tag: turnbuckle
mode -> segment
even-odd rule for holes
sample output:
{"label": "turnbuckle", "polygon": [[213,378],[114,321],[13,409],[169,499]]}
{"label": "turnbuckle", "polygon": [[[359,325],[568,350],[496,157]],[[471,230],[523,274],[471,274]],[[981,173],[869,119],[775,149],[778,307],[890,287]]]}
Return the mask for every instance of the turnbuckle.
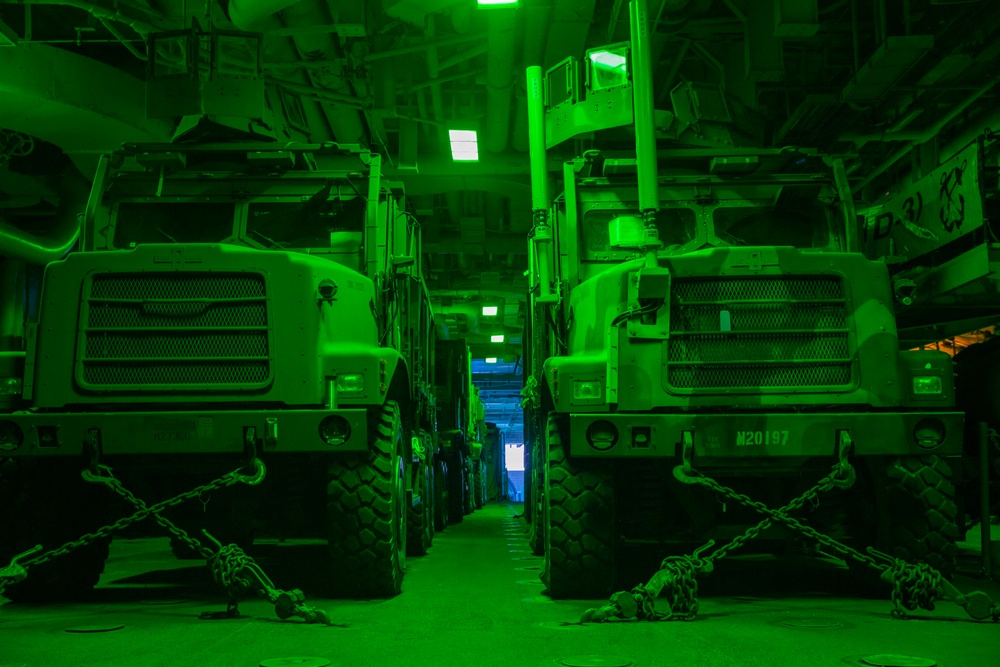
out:
{"label": "turnbuckle", "polygon": [[[987,593],[978,590],[965,594],[943,576],[939,576],[935,592],[940,599],[947,600],[963,608],[970,617],[975,620],[985,620],[991,618],[995,621],[1000,620],[1000,608]],[[874,558],[895,566],[898,560],[889,555],[879,551],[872,547],[867,547],[866,552]],[[891,586],[895,585],[893,578],[893,570],[889,568],[881,572],[880,579]],[[907,563],[906,567],[913,567]]]}

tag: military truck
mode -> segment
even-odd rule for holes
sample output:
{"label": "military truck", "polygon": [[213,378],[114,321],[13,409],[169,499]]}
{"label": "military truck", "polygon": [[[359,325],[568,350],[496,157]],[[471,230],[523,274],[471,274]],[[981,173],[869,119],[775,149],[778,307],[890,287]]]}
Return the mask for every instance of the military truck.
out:
{"label": "military truck", "polygon": [[438,340],[436,352],[437,410],[437,429],[441,444],[440,453],[448,497],[448,523],[461,523],[464,517],[483,505],[477,490],[477,480],[481,488],[482,476],[480,462],[483,435],[485,427],[484,412],[478,389],[472,382],[471,354],[467,340]]}
{"label": "military truck", "polygon": [[[531,445],[533,530],[545,556],[544,582],[553,597],[599,598],[611,592],[623,556],[654,544],[659,556],[690,552],[710,539],[726,541],[760,520],[752,511],[726,504],[704,487],[682,484],[673,468],[697,470],[770,506],[778,506],[812,486],[841,457],[849,457],[859,470],[856,488],[824,496],[805,516],[814,527],[838,540],[876,547],[947,570],[955,559],[955,493],[948,461],[962,452],[962,414],[954,410],[952,359],[940,352],[900,351],[888,267],[861,254],[856,214],[842,161],[807,149],[745,145],[755,129],[718,88],[688,81],[670,90],[671,110],[654,110],[645,3],[632,2],[632,40],[588,51],[582,60],[571,58],[544,73],[537,67],[527,69],[534,219],[531,247],[531,350],[527,424],[536,424]],[[588,150],[564,161],[561,195],[549,198],[546,150],[591,131]],[[786,530],[772,527],[749,545],[767,551],[798,545]],[[620,132],[603,145],[612,127],[634,128],[633,147],[622,148]]]}
{"label": "military truck", "polygon": [[[924,170],[914,169],[904,180],[873,185],[873,191],[887,193],[863,209],[862,247],[867,256],[887,263],[893,288],[900,341],[907,347],[939,346],[955,354],[956,402],[967,418],[960,515],[988,521],[995,514],[1000,483],[1000,453],[995,434],[1000,425],[1000,395],[997,384],[998,338],[983,339],[1000,323],[1000,290],[996,279],[1000,250],[989,224],[1000,212],[1000,191],[996,176],[1000,159],[1000,141],[989,129],[969,140],[968,135],[939,147],[941,160],[928,161]],[[980,341],[961,349],[952,344],[956,337],[967,342]],[[982,330],[984,334],[962,335]]]}
{"label": "military truck", "polygon": [[[106,463],[126,485],[151,502],[208,481],[255,456],[268,467],[265,483],[236,495],[221,491],[203,499],[194,512],[171,514],[181,526],[208,528],[225,541],[248,542],[256,534],[327,539],[333,593],[349,597],[391,596],[400,593],[406,556],[424,554],[433,535],[434,327],[420,261],[420,226],[407,211],[401,186],[383,179],[380,156],[355,145],[238,142],[129,145],[102,158],[85,214],[81,250],[46,266],[37,322],[29,322],[22,383],[12,405],[0,415],[0,562],[39,542],[49,549],[105,524],[101,489],[84,488],[79,472],[89,464]],[[96,583],[109,549],[105,540],[31,570],[28,580],[7,589],[11,599],[82,592]]]}

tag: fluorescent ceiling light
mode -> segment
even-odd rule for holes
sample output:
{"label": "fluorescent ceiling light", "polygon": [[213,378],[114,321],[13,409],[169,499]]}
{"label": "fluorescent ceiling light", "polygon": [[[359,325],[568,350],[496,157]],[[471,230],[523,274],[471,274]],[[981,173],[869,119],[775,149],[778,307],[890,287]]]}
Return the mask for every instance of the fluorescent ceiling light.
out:
{"label": "fluorescent ceiling light", "polygon": [[498,306],[482,306],[482,314],[485,316],[496,316],[498,311]]}
{"label": "fluorescent ceiling light", "polygon": [[519,0],[477,0],[477,4],[480,6],[486,6],[490,7],[495,6],[517,6]]}
{"label": "fluorescent ceiling light", "polygon": [[478,161],[478,155],[477,132],[466,130],[449,130],[449,136],[453,160],[458,161]]}
{"label": "fluorescent ceiling light", "polygon": [[489,357],[485,358],[485,363],[490,364],[496,364],[497,362],[497,358],[495,357]]}
{"label": "fluorescent ceiling light", "polygon": [[502,343],[504,340],[504,336],[505,335],[502,334],[498,335],[491,335],[491,342],[498,343]]}

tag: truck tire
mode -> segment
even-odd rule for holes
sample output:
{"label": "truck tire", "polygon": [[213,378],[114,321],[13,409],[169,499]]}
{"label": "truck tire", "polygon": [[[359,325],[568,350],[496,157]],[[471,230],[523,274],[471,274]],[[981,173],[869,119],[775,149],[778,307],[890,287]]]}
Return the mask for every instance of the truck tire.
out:
{"label": "truck tire", "polygon": [[447,526],[449,522],[449,496],[447,466],[443,460],[437,459],[434,463],[434,527],[437,532],[443,531]]}
{"label": "truck tire", "polygon": [[340,597],[363,598],[393,597],[401,592],[406,550],[406,468],[402,453],[402,433],[398,405],[388,401],[382,408],[367,452],[347,454],[337,457],[328,469],[327,500],[327,525],[333,594]]}
{"label": "truck tire", "polygon": [[[528,541],[533,554],[537,556],[545,555],[545,526],[543,505],[544,501],[543,483],[544,479],[544,471],[539,469],[538,465],[533,465],[530,476],[530,480],[525,484],[526,488],[530,488],[531,492],[526,496],[531,498],[531,512],[533,518],[529,526]],[[527,500],[526,502],[526,513],[527,511]]]}
{"label": "truck tire", "polygon": [[938,456],[900,457],[885,469],[886,485],[886,509],[890,518],[890,531],[882,545],[892,556],[914,562],[926,563],[949,577],[954,574],[957,555],[956,539],[958,535],[956,498],[951,469],[945,460]]}
{"label": "truck tire", "polygon": [[475,509],[482,509],[485,503],[483,461],[475,461],[473,471],[473,497]]}
{"label": "truck tire", "polygon": [[550,597],[557,599],[591,599],[607,597],[611,593],[614,580],[613,512],[614,508],[612,474],[607,462],[570,459],[564,446],[565,419],[550,416],[547,426],[547,455],[544,484],[545,508],[545,565],[541,576]]}
{"label": "truck tire", "polygon": [[[40,543],[45,552],[94,531],[109,522],[110,491],[101,485],[86,483],[80,476],[83,461],[42,461],[31,458],[0,458],[0,567],[6,566],[12,557]],[[79,599],[85,597],[99,581],[109,554],[110,538],[102,538],[46,563],[29,569],[26,580],[7,586],[3,596],[17,602],[36,602]]]}
{"label": "truck tire", "polygon": [[469,515],[473,513],[475,509],[474,496],[474,476],[472,467],[472,463],[467,457],[464,461],[463,474],[463,484],[464,488],[463,497],[463,511],[465,515]]}
{"label": "truck tire", "polygon": [[462,522],[465,514],[465,485],[464,458],[461,452],[454,452],[447,458],[447,479],[449,499],[449,524],[458,524]]}
{"label": "truck tire", "polygon": [[433,531],[433,512],[431,496],[432,486],[427,463],[422,461],[417,467],[414,490],[420,494],[420,500],[415,507],[411,504],[408,508],[407,523],[407,556],[421,556],[426,555],[432,543]]}

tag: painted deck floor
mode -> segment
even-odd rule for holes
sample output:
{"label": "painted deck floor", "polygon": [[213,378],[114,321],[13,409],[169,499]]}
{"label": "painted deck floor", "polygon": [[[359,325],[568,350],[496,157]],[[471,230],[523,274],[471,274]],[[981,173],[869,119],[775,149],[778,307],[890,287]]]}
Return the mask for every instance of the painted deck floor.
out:
{"label": "painted deck floor", "polygon": [[[217,666],[300,665],[425,667],[656,666],[781,666],[864,665],[865,656],[892,654],[918,657],[925,661],[876,660],[874,664],[955,667],[1000,667],[1000,624],[969,621],[961,608],[946,602],[905,622],[889,617],[888,589],[883,600],[858,596],[845,568],[833,562],[806,558],[730,557],[701,582],[699,617],[693,622],[626,622],[576,626],[582,611],[603,601],[551,601],[538,580],[542,560],[529,554],[520,504],[491,504],[436,536],[429,556],[408,560],[403,594],[395,599],[366,602],[331,600],[308,596],[318,586],[322,546],[315,544],[264,544],[257,559],[280,588],[303,588],[310,604],[325,609],[336,625],[331,627],[278,620],[269,604],[255,599],[242,602],[240,619],[199,620],[200,612],[225,609],[225,598],[216,591],[206,570],[195,562],[174,560],[166,539],[120,539],[113,542],[111,559],[93,600],[85,604],[34,605],[0,604],[0,667],[27,666]],[[960,577],[956,583],[965,590],[984,589],[997,599],[1000,588],[987,580]],[[122,627],[116,630],[85,633],[67,631],[81,626]]]}

